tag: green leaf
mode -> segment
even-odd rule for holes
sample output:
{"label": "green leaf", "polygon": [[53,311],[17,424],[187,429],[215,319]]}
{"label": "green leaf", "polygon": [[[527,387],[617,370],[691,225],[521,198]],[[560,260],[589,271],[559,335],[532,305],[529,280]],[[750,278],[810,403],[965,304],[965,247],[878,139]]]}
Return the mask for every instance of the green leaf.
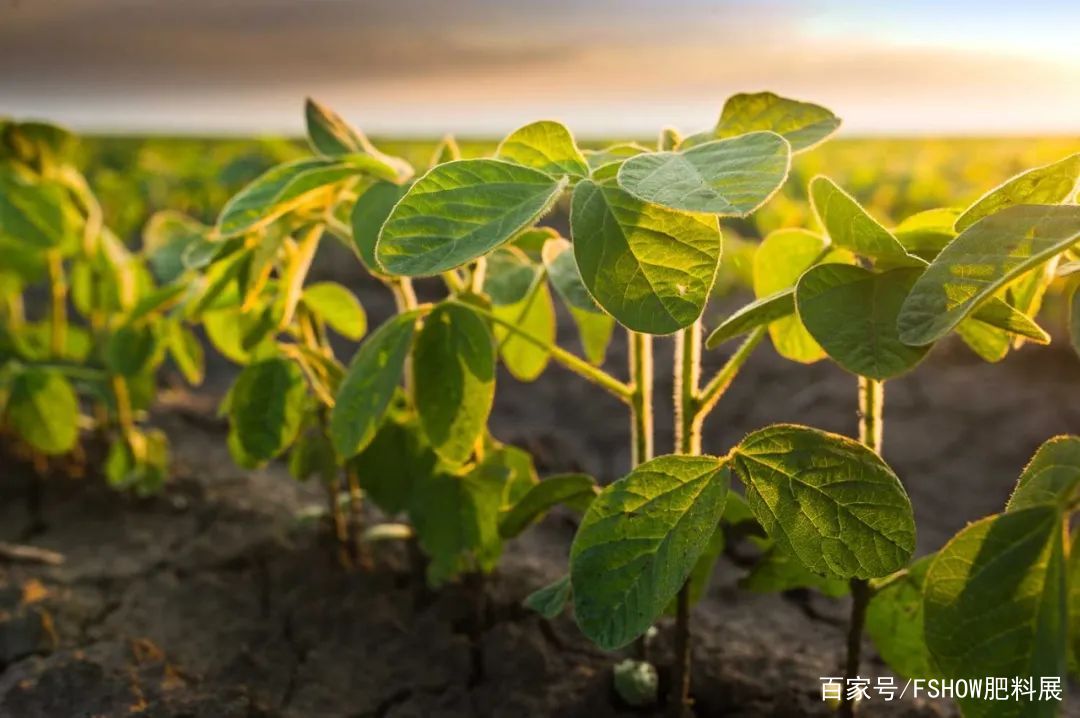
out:
{"label": "green leaf", "polygon": [[6,406],[6,423],[35,450],[45,454],[62,454],[72,449],[78,437],[78,424],[79,410],[77,397],[69,381],[58,372],[33,367],[18,371],[12,379]]}
{"label": "green leaf", "polygon": [[794,288],[788,288],[771,295],[760,298],[736,311],[711,332],[706,341],[706,348],[712,349],[736,337],[747,333],[761,326],[768,325],[795,313]]}
{"label": "green leaf", "polygon": [[978,356],[985,361],[992,363],[1000,362],[1008,353],[1011,342],[1007,333],[988,324],[969,318],[961,322],[956,328],[957,334],[968,347]]}
{"label": "green leaf", "polygon": [[392,516],[407,510],[415,486],[437,471],[438,458],[424,436],[415,413],[400,407],[392,408],[379,427],[372,441],[359,453],[348,462],[348,469],[355,472],[366,496],[386,514]]}
{"label": "green leaf", "polygon": [[238,462],[259,464],[274,458],[284,452],[295,438],[300,428],[307,391],[307,387],[301,369],[293,362],[280,358],[272,358],[250,364],[241,372],[229,394],[230,441],[233,449],[241,451],[240,456],[234,455]]}
{"label": "green leaf", "polygon": [[808,570],[791,552],[781,545],[773,544],[757,563],[753,567],[748,575],[739,581],[739,588],[757,593],[776,593],[804,588],[814,589],[827,596],[836,597],[846,595],[849,591],[848,581],[823,577]]}
{"label": "green leaf", "polygon": [[351,340],[359,340],[366,332],[367,326],[366,315],[361,304],[354,294],[340,284],[328,281],[315,283],[304,287],[301,302],[314,314],[340,335]]}
{"label": "green leaf", "polygon": [[556,505],[563,504],[579,506],[583,503],[591,503],[597,492],[595,480],[590,476],[583,474],[563,474],[549,477],[532,486],[524,496],[503,513],[499,523],[499,533],[504,538],[512,538],[517,536]]}
{"label": "green leaf", "polygon": [[1005,208],[1021,204],[1036,205],[1051,205],[1064,202],[1069,198],[1080,179],[1080,152],[1057,162],[1041,167],[1028,170],[1006,181],[983,196],[970,206],[955,222],[955,230],[960,233],[984,217],[997,213]]}
{"label": "green leaf", "polygon": [[593,298],[620,323],[633,330],[653,334],[667,334],[690,325],[701,315],[714,281],[721,254],[721,239],[716,218],[707,215],[682,213],[641,202],[619,188],[581,181],[574,190],[570,218],[575,258],[583,281]]}
{"label": "green leaf", "polygon": [[260,228],[308,201],[317,194],[360,173],[360,169],[353,164],[324,158],[308,158],[278,165],[257,178],[229,200],[224,207],[218,219],[216,227],[221,238],[234,237]]}
{"label": "green leaf", "polygon": [[375,250],[380,231],[394,207],[405,195],[411,186],[406,184],[401,185],[385,181],[380,181],[373,184],[356,200],[351,215],[351,222],[353,233],[353,241],[362,262],[370,272],[380,273],[384,271],[376,261]]}
{"label": "green leaf", "polygon": [[[705,548],[698,557],[687,580],[689,599],[691,605],[697,604],[706,594],[710,585],[716,564],[725,548],[726,540],[722,523],[718,523],[711,535]],[[677,616],[678,608],[678,597],[669,602],[664,614],[671,616]],[[729,492],[729,500],[733,493]]]}
{"label": "green leaf", "polygon": [[575,617],[584,634],[606,651],[621,647],[646,631],[665,609],[687,579],[698,558],[706,548],[723,511],[730,480],[726,467],[715,457],[691,456],[664,456],[643,463],[625,477],[605,488],[589,507],[572,544],[570,558]]}
{"label": "green leaf", "polygon": [[541,274],[540,268],[531,262],[525,252],[513,246],[504,246],[493,251],[487,258],[487,267],[484,275],[483,290],[494,306],[510,306],[519,304],[529,296]]}
{"label": "green leaf", "polygon": [[[1066,671],[1067,593],[1061,516],[1053,506],[1039,506],[989,517],[967,526],[940,551],[929,567],[924,584],[924,631],[928,649],[941,675],[956,679],[992,676],[1061,677],[1063,686]],[[965,716],[972,718],[1055,717],[1060,704],[1053,702],[963,700],[958,700]]]}
{"label": "green leaf", "polygon": [[143,230],[143,252],[148,259],[156,278],[163,283],[172,282],[183,274],[186,268],[183,259],[184,255],[188,248],[203,241],[210,228],[180,212],[165,210],[153,213]]}
{"label": "green leaf", "polygon": [[893,235],[871,216],[848,194],[827,177],[817,176],[811,181],[809,190],[812,206],[819,221],[835,245],[849,250],[860,256],[909,264],[921,264],[920,260],[909,255],[902,244]]}
{"label": "green leaf", "polygon": [[659,152],[637,155],[625,161],[618,172],[618,184],[633,196],[643,201],[679,210],[740,217],[747,216],[763,204],[780,188],[787,177],[790,165],[790,147],[785,139],[772,132],[755,132],[728,139],[712,141],[678,152]]}
{"label": "green leaf", "polygon": [[[543,340],[550,346],[556,343],[556,320],[554,307],[549,288],[539,272],[528,294],[516,303],[508,305],[493,304],[492,311],[495,316],[512,323],[519,329],[531,336]],[[534,381],[542,374],[550,359],[550,351],[497,323],[493,328],[494,335],[502,361],[513,377],[524,382]]]}
{"label": "green leaf", "polygon": [[582,279],[575,260],[571,244],[561,237],[556,237],[546,241],[543,246],[542,257],[549,278],[557,293],[568,308],[577,328],[586,358],[595,365],[603,364],[614,328],[615,320],[598,306],[589,293]]}
{"label": "green leaf", "polygon": [[562,124],[552,121],[538,121],[517,129],[504,139],[497,148],[496,157],[538,170],[553,176],[568,175],[576,177],[587,177],[589,173],[589,165],[577,147],[569,130]]}
{"label": "green leaf", "polygon": [[731,96],[726,102],[714,133],[717,138],[725,138],[763,130],[771,131],[784,137],[790,144],[793,152],[803,151],[818,145],[839,128],[842,121],[827,109],[815,104],[788,99],[769,92],[755,93],[742,93]]}
{"label": "green leaf", "polygon": [[[262,313],[251,312],[241,313],[238,306],[206,313],[202,318],[203,326],[212,345],[225,357],[238,364],[247,364],[254,355],[259,355],[260,349],[272,343],[272,336],[262,331],[265,326]],[[271,327],[277,323],[271,321]],[[252,344],[252,340],[257,340],[256,344]]]}
{"label": "green leaf", "polygon": [[957,235],[953,227],[960,212],[952,208],[938,208],[917,213],[906,218],[892,230],[892,233],[903,246],[907,252],[929,261],[933,259]]}
{"label": "green leaf", "polygon": [[674,150],[681,144],[683,139],[681,134],[676,128],[668,126],[661,129],[658,140],[657,146],[660,151],[670,151]]}
{"label": "green leaf", "polygon": [[1068,294],[1068,327],[1071,345],[1076,353],[1080,354],[1080,285],[1075,285]]}
{"label": "green leaf", "polygon": [[330,418],[330,434],[335,450],[344,458],[352,457],[365,448],[373,439],[402,378],[406,359],[412,346],[418,313],[414,311],[398,315],[380,326],[361,346],[352,360],[337,394]]}
{"label": "green leaf", "polygon": [[555,618],[562,613],[571,596],[571,589],[570,576],[566,575],[528,595],[523,602],[524,606],[538,613],[545,618],[550,620]]}
{"label": "green leaf", "polygon": [[422,427],[437,454],[450,464],[460,464],[470,457],[477,439],[481,436],[493,403],[495,383],[494,370],[494,349],[491,335],[485,322],[465,306],[444,302],[436,307],[425,320],[414,350],[415,399]]}
{"label": "green leaf", "polygon": [[0,238],[18,244],[27,244],[42,250],[71,247],[76,236],[76,220],[66,191],[61,185],[46,181],[32,181],[0,166]]}
{"label": "green leaf", "polygon": [[408,276],[430,275],[458,267],[485,254],[508,241],[523,229],[530,226],[550,208],[567,184],[567,179],[556,179],[536,170],[500,160],[488,159],[472,159],[450,162],[436,166],[414,184],[395,207],[381,230],[375,253],[378,264],[390,273]]}
{"label": "green leaf", "polygon": [[798,559],[809,570],[831,578],[870,578],[886,575],[905,566],[914,549],[915,529],[911,504],[898,478],[876,453],[853,439],[805,427],[779,424],[751,433],[733,451],[733,468],[746,485],[748,505],[769,536]]}
{"label": "green leaf", "polygon": [[1006,511],[1015,511],[1042,504],[1054,505],[1064,509],[1075,495],[1076,488],[1080,483],[1080,436],[1058,436],[1042,444],[1019,478],[1018,483],[1007,505]]}
{"label": "green leaf", "polygon": [[[837,252],[828,252],[828,241],[819,235],[800,229],[783,229],[772,232],[762,242],[753,257],[753,287],[756,298],[764,298],[793,287],[804,272],[813,265],[827,259],[839,260],[844,259]],[[804,327],[798,316],[794,312],[769,324],[769,335],[777,353],[790,360],[802,363],[812,363],[824,358],[825,352]]]}
{"label": "green leaf", "polygon": [[997,297],[991,297],[987,302],[974,311],[968,321],[978,322],[1031,340],[1038,344],[1050,344],[1050,335],[1035,323],[1028,315]]}
{"label": "green leaf", "polygon": [[934,675],[924,637],[923,604],[923,584],[933,556],[926,556],[912,563],[904,575],[892,581],[879,591],[875,592],[867,608],[865,630],[872,640],[878,652],[892,670],[906,678],[928,678]]}
{"label": "green leaf", "polygon": [[339,472],[336,453],[330,439],[321,431],[310,431],[300,434],[290,451],[289,458],[289,470],[291,475],[299,481],[305,481],[314,475],[327,484],[332,484],[337,479]]}
{"label": "green leaf", "polygon": [[452,135],[446,134],[436,147],[429,165],[431,167],[442,164],[462,158],[460,147]]}
{"label": "green leaf", "polygon": [[305,102],[305,117],[309,143],[314,151],[327,156],[351,154],[363,151],[366,142],[358,131],[353,128],[335,112],[308,97]]}
{"label": "green leaf", "polygon": [[810,268],[799,280],[795,295],[799,317],[811,335],[837,364],[856,375],[881,380],[892,378],[908,372],[924,359],[930,347],[911,347],[901,342],[896,327],[900,307],[923,270],[904,267],[879,274],[858,266],[838,264],[823,264]]}
{"label": "green leaf", "polygon": [[149,323],[125,324],[108,336],[105,353],[105,363],[111,371],[126,377],[132,377],[140,373],[152,364],[160,355],[159,351],[160,345],[155,325]]}
{"label": "green leaf", "polygon": [[509,470],[501,463],[484,461],[462,477],[433,471],[429,476],[419,477],[414,491],[410,514],[421,548],[429,555],[428,580],[436,587],[464,571],[492,571],[502,550],[502,541],[498,533],[498,515]]}
{"label": "green leaf", "polygon": [[978,222],[964,231],[939,254],[916,283],[902,308],[898,322],[900,338],[907,344],[918,345],[929,344],[945,335],[1006,284],[1065,250],[1080,239],[1080,207],[1019,205],[1007,208]]}

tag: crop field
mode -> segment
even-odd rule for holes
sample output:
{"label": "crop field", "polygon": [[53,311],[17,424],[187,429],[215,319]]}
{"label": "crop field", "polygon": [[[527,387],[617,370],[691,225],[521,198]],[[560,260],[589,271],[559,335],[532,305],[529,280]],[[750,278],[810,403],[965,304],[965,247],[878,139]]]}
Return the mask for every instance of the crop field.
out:
{"label": "crop field", "polygon": [[0,718],[7,716],[771,716],[964,716],[968,718],[1080,716],[1074,689],[1080,663],[1080,404],[1080,137],[834,138],[842,119],[819,104],[758,92],[731,95],[713,126],[697,134],[578,140],[562,122],[540,119],[494,140],[370,138],[348,118],[311,99],[302,104],[305,138],[226,139],[76,135],[49,123],[0,118]]}

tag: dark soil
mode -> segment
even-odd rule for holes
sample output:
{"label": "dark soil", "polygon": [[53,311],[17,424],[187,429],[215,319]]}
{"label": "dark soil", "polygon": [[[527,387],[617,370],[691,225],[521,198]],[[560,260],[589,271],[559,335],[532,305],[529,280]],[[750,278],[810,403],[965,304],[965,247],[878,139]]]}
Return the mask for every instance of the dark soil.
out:
{"label": "dark soil", "polygon": [[[220,368],[200,395],[166,393],[153,418],[172,438],[176,476],[161,495],[143,499],[116,494],[94,479],[50,479],[41,495],[43,525],[34,526],[27,508],[28,480],[9,466],[0,482],[0,539],[58,551],[67,559],[60,567],[0,561],[0,716],[22,718],[82,716],[351,716],[355,717],[584,716],[642,715],[620,705],[610,689],[613,657],[590,646],[567,616],[549,623],[520,607],[526,594],[561,575],[574,526],[570,515],[554,515],[509,546],[498,572],[487,581],[483,629],[475,632],[473,596],[464,585],[426,591],[401,545],[381,545],[371,570],[347,572],[338,565],[324,525],[303,515],[326,502],[319,487],[296,484],[279,464],[254,473],[235,469],[227,454],[222,427],[212,417],[213,396],[228,380]],[[968,521],[1001,509],[1023,465],[1043,440],[1080,428],[1080,363],[1061,341],[1051,348],[1026,347],[998,366],[984,365],[950,342],[936,350],[924,366],[887,386],[885,455],[910,490],[917,514],[919,554],[935,550]],[[706,599],[694,610],[694,695],[699,716],[831,716],[820,700],[820,677],[839,675],[847,602],[814,595],[756,595],[735,589],[743,570],[724,559]],[[534,451],[541,473],[580,467],[608,481],[627,469],[627,421],[622,407],[556,366],[534,385],[520,385],[504,377],[492,425],[499,437]],[[795,421],[849,434],[855,432],[855,379],[824,363],[804,368],[787,363],[763,347],[740,376],[706,428],[705,448],[719,454],[749,431],[775,421]],[[866,705],[866,716],[949,716],[953,706],[907,700]],[[658,386],[657,452],[670,450],[669,381]],[[651,649],[660,664],[669,650],[669,625],[663,622]],[[670,364],[670,340],[657,341],[658,378]],[[863,676],[886,671],[868,645]],[[368,311],[382,317],[387,299],[373,294]],[[622,346],[614,346],[612,365],[622,363]]]}

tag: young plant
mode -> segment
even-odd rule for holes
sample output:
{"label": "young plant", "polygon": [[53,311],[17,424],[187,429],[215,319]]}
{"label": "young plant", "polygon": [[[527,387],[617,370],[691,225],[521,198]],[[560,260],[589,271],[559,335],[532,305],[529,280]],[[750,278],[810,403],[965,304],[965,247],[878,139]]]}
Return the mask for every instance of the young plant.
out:
{"label": "young plant", "polygon": [[[141,425],[141,415],[156,395],[156,370],[168,354],[194,384],[202,379],[201,349],[175,309],[183,300],[185,284],[151,274],[152,251],[132,252],[105,225],[101,210],[85,180],[71,161],[75,138],[51,124],[0,122],[0,251],[6,259],[0,270],[0,415],[4,429],[14,434],[40,475],[48,467],[48,457],[72,453],[83,455],[79,432],[86,427],[106,443],[102,469],[110,484],[146,493],[158,489],[167,476],[168,446],[163,432]],[[43,284],[47,290],[47,315],[37,320],[33,289]],[[83,407],[91,408],[90,416],[82,416]]]}

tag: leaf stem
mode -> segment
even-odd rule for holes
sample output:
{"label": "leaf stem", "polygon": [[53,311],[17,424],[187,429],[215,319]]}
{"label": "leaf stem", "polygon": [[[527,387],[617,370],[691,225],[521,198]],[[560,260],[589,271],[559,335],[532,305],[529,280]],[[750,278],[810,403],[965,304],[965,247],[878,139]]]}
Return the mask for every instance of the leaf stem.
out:
{"label": "leaf stem", "polygon": [[47,252],[48,271],[50,286],[50,307],[51,311],[50,334],[50,354],[55,358],[60,358],[64,352],[65,338],[67,327],[67,285],[62,256],[59,250],[54,249]]}
{"label": "leaf stem", "polygon": [[767,327],[762,326],[752,331],[724,365],[702,389],[696,401],[696,418],[700,425],[711,412],[729,387],[740,370],[767,334]]}
{"label": "leaf stem", "polygon": [[[883,440],[883,417],[884,385],[883,381],[860,376],[858,380],[858,394],[859,440],[880,456]],[[861,660],[862,636],[865,623],[867,608],[873,594],[868,580],[855,578],[850,581],[852,604],[848,630],[845,675],[845,686],[858,676]],[[841,697],[841,704],[838,714],[840,718],[853,718],[856,703],[848,699],[846,690]]]}
{"label": "leaf stem", "polygon": [[554,360],[583,378],[605,389],[618,398],[628,403],[631,401],[633,390],[631,386],[621,381],[570,352],[560,347],[523,330],[515,324],[499,317],[490,311],[470,303],[458,302],[457,303],[483,316],[493,322],[517,334],[520,338],[548,351]]}
{"label": "leaf stem", "polygon": [[[697,410],[702,342],[702,327],[700,319],[676,334],[674,373],[675,453],[687,455],[699,455],[701,451],[701,418]],[[673,678],[668,700],[668,713],[671,718],[684,718],[690,715],[691,646],[690,641],[690,587],[688,581],[683,584],[677,596],[675,634],[675,652],[673,668]]]}

